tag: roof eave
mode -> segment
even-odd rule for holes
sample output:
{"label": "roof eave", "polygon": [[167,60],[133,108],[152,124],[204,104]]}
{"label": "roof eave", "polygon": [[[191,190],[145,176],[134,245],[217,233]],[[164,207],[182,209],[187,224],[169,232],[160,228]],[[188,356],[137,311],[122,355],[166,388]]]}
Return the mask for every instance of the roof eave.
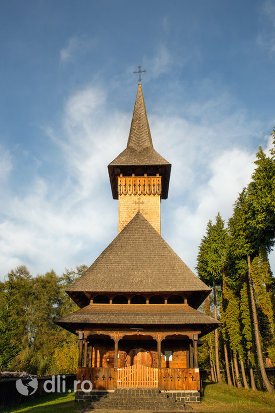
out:
{"label": "roof eave", "polygon": [[126,170],[132,170],[127,173],[128,176],[131,176],[134,171],[138,169],[143,169],[147,171],[149,168],[153,170],[155,174],[159,173],[162,178],[162,190],[161,199],[168,199],[169,184],[171,171],[171,164],[156,164],[140,165],[136,164],[122,165],[115,165],[109,164],[108,167],[109,176],[113,199],[118,199],[117,177],[122,173],[124,176]]}

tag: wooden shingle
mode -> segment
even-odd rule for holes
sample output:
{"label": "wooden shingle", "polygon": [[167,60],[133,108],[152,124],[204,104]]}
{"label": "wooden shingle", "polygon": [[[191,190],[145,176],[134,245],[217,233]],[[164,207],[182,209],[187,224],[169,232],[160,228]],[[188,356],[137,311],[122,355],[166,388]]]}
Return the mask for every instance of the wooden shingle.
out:
{"label": "wooden shingle", "polygon": [[140,293],[151,292],[155,293],[174,292],[193,292],[192,296],[197,292],[198,301],[196,307],[202,302],[209,293],[212,290],[202,282],[187,266],[172,249],[161,236],[144,217],[139,211],[135,216],[102,253],[89,268],[67,291],[74,298],[74,292],[127,293],[135,292]]}

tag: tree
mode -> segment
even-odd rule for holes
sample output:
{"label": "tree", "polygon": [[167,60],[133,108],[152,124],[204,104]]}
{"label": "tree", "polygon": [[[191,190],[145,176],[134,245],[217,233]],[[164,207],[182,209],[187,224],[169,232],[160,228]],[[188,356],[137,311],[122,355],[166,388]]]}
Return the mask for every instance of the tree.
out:
{"label": "tree", "polygon": [[243,328],[242,331],[246,344],[246,348],[248,356],[248,362],[250,378],[251,386],[252,390],[256,390],[256,388],[253,370],[253,366],[255,366],[255,359],[252,351],[253,345],[253,335],[251,319],[251,307],[249,299],[248,290],[249,286],[248,285],[247,280],[245,280],[241,289],[240,294],[240,311]]}
{"label": "tree", "polygon": [[263,247],[263,244],[258,243],[266,241],[264,247],[268,248],[273,242],[265,235],[261,235],[263,230],[261,226],[258,232],[253,219],[255,211],[253,208],[249,198],[248,190],[244,189],[238,198],[235,204],[233,216],[229,221],[229,227],[232,240],[232,245],[234,245],[234,253],[236,258],[240,259],[246,256],[247,258],[248,272],[248,281],[253,319],[253,326],[257,351],[259,366],[264,384],[268,391],[272,393],[273,389],[267,377],[263,360],[262,353],[258,321],[253,284],[251,273],[251,256],[255,255],[258,253],[260,245]]}
{"label": "tree", "polygon": [[274,336],[275,332],[274,317],[274,304],[273,285],[273,281],[271,272],[266,252],[262,250],[260,250],[259,256],[253,259],[251,267],[251,275],[255,293],[255,297],[257,306],[260,332],[263,339],[262,344],[264,351],[266,351],[274,363],[275,361],[275,347]]}
{"label": "tree", "polygon": [[[80,266],[74,271],[67,271],[62,277],[58,277],[53,270],[33,278],[26,267],[21,266],[9,273],[6,281],[0,284],[0,369],[11,369],[19,371],[26,371],[32,374],[50,374],[62,372],[75,372],[77,356],[77,338],[72,334],[56,326],[54,319],[62,317],[66,313],[76,310],[78,306],[70,300],[65,291],[70,284],[86,270],[87,266]],[[63,357],[66,352],[67,358]]]}
{"label": "tree", "polygon": [[[227,233],[224,227],[224,222],[218,212],[215,224],[210,221],[208,222],[207,227],[206,236],[204,236],[200,245],[197,260],[197,269],[199,277],[208,285],[213,286],[214,304],[214,316],[217,320],[217,295],[216,286],[221,285],[226,255],[226,251]],[[221,380],[219,357],[219,341],[218,330],[215,330],[215,354],[217,378],[219,383]]]}
{"label": "tree", "polygon": [[223,291],[224,317],[225,328],[230,340],[230,346],[232,350],[233,354],[233,360],[234,364],[236,381],[239,388],[242,386],[239,373],[237,354],[240,358],[242,371],[244,384],[247,389],[248,387],[243,369],[243,363],[242,365],[243,358],[242,339],[240,323],[240,302],[239,298],[234,291],[228,284],[224,279],[223,287]]}
{"label": "tree", "polygon": [[228,385],[230,386],[234,385],[232,383],[230,371],[229,362],[228,349],[227,344],[229,341],[228,333],[226,327],[226,314],[227,300],[224,299],[225,278],[225,272],[223,275],[223,287],[221,296],[220,315],[220,319],[222,323],[222,328],[221,328],[223,339],[224,349],[225,365],[226,369],[227,381]]}

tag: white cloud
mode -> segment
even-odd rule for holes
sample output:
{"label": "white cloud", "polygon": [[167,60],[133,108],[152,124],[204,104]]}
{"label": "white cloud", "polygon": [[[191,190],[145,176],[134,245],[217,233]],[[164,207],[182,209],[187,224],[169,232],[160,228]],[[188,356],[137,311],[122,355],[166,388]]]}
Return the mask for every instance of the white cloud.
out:
{"label": "white cloud", "polygon": [[267,0],[263,2],[261,15],[262,17],[262,25],[257,37],[257,42],[259,46],[267,50],[272,55],[275,51],[275,0]]}
{"label": "white cloud", "polygon": [[[218,211],[226,222],[232,214],[233,210],[233,205],[242,189],[250,182],[251,175],[254,169],[255,154],[249,151],[233,148],[220,154],[216,153],[215,157],[209,165],[210,172],[210,176],[205,184],[200,184],[199,179],[195,182],[193,197],[195,201],[191,205],[182,201],[182,206],[178,198],[174,209],[170,215],[168,213],[169,218],[172,222],[168,237],[171,245],[186,263],[194,270],[196,265],[197,249],[202,237],[205,233],[207,223],[210,219],[214,221]],[[275,264],[274,255],[272,253],[272,265]]]}
{"label": "white cloud", "polygon": [[[108,180],[107,165],[125,148],[131,120],[131,112],[114,111],[109,109],[107,91],[101,86],[92,84],[71,95],[65,103],[62,117],[58,124],[46,129],[47,135],[51,137],[61,155],[60,166],[67,173],[63,183],[53,181],[45,177],[36,176],[22,195],[9,192],[4,193],[5,203],[0,206],[2,217],[0,221],[0,266],[2,276],[17,265],[25,264],[35,273],[42,273],[52,268],[60,273],[67,267],[73,267],[82,263],[90,264],[117,233],[117,201],[113,201]],[[180,115],[172,117],[156,115],[151,116],[151,130],[156,149],[173,164],[169,199],[164,202],[164,237],[187,264],[194,268],[198,245],[208,220],[214,218],[219,210],[224,218],[228,218],[232,211],[232,205],[243,186],[247,184],[252,171],[255,152],[249,145],[239,146],[239,141],[245,142],[259,130],[260,126],[248,120],[239,107],[233,109],[225,98],[217,102],[200,102],[201,118],[193,115],[195,108],[190,105],[190,112],[185,116]],[[12,165],[7,162],[6,176]]]}
{"label": "white cloud", "polygon": [[60,62],[64,64],[73,61],[77,55],[87,52],[89,49],[95,45],[95,39],[77,36],[72,36],[74,37],[69,38],[67,43],[60,51]]}
{"label": "white cloud", "polygon": [[[69,97],[65,105],[60,127],[47,128],[46,132],[56,144],[63,158],[60,167],[66,169],[67,179],[63,184],[58,183],[54,184],[46,179],[37,176],[22,196],[11,194],[7,197],[5,204],[5,219],[0,222],[0,252],[1,274],[5,273],[11,269],[11,264],[16,265],[23,262],[36,272],[42,272],[53,267],[60,272],[67,266],[72,266],[95,259],[95,251],[106,246],[106,242],[110,240],[115,233],[116,209],[116,201],[110,202],[112,198],[108,182],[107,164],[123,149],[129,120],[123,113],[111,112],[106,113],[106,94],[102,88],[90,86]],[[83,251],[88,254],[84,260]],[[86,252],[90,249],[90,255]]]}
{"label": "white cloud", "polygon": [[67,44],[64,48],[61,49],[60,54],[60,61],[64,63],[67,62],[72,59],[75,52],[79,43],[79,39],[77,37],[74,37],[70,38]]}
{"label": "white cloud", "polygon": [[168,49],[165,45],[160,45],[157,49],[155,54],[153,56],[149,57],[145,57],[143,60],[143,66],[146,68],[144,69],[148,68],[148,73],[146,74],[146,78],[147,80],[155,78],[157,78],[168,71],[173,62],[173,58]]}
{"label": "white cloud", "polygon": [[3,181],[7,179],[12,169],[12,160],[10,152],[4,146],[0,144],[0,181]]}
{"label": "white cloud", "polygon": [[275,1],[273,0],[267,0],[264,2],[263,9],[267,17],[269,17],[270,21],[274,28],[275,28]]}

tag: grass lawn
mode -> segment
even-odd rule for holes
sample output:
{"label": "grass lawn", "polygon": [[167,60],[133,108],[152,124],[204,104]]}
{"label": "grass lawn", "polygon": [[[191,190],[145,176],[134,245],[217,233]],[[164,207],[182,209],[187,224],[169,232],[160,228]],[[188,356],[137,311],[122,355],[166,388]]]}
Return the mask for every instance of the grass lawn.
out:
{"label": "grass lawn", "polygon": [[275,412],[275,394],[270,394],[266,392],[247,390],[230,387],[223,383],[221,384],[204,383],[204,393],[201,404],[194,409],[199,413],[201,412],[216,413],[227,413],[231,412],[238,413],[268,413]]}
{"label": "grass lawn", "polygon": [[74,393],[66,393],[57,395],[55,394],[43,397],[38,398],[17,406],[3,409],[0,409],[0,413],[17,413],[21,412],[32,413],[56,413],[58,412],[71,413],[75,412],[81,408],[81,404],[74,401]]}
{"label": "grass lawn", "polygon": [[[227,413],[231,412],[238,413],[275,413],[275,394],[269,394],[264,392],[241,389],[231,388],[224,384],[219,384],[205,383],[204,388],[204,393],[201,404],[194,406],[194,410],[198,413],[202,412],[215,413]],[[74,393],[69,393],[62,395],[50,395],[38,399],[32,400],[17,407],[9,408],[0,410],[1,413],[18,413],[22,412],[31,413],[53,413],[60,412],[73,413],[80,409],[81,405],[74,402]]]}

